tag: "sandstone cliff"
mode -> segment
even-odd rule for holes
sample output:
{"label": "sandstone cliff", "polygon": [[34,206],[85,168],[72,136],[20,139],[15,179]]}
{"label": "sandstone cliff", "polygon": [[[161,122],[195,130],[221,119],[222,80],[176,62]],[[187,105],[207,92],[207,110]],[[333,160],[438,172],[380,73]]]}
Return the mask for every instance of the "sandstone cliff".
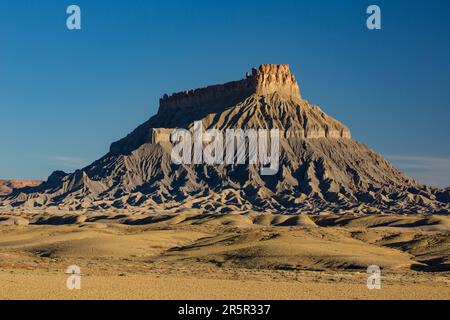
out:
{"label": "sandstone cliff", "polygon": [[[282,65],[264,64],[248,73],[245,79],[199,89],[175,93],[170,96],[166,94],[161,98],[159,110],[157,114],[125,138],[112,144],[110,150],[111,154],[129,153],[144,143],[167,140],[167,133],[163,128],[188,128],[193,121],[203,119],[207,128],[246,128],[279,129],[286,138],[319,138],[323,137],[338,138],[351,138],[350,130],[338,121],[328,116],[316,106],[309,103],[301,97],[298,83],[288,65]],[[211,118],[219,114],[222,116],[215,123]],[[259,109],[254,111],[253,106]]]}

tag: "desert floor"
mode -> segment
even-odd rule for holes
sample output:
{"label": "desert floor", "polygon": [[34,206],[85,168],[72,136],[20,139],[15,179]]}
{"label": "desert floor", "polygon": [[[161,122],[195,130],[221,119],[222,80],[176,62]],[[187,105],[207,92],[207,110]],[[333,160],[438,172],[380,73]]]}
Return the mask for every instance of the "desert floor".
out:
{"label": "desert floor", "polygon": [[[67,214],[58,216],[39,213],[22,214],[19,220],[16,215],[0,214],[0,299],[445,299],[450,300],[450,216],[404,216],[382,215],[357,217],[352,215],[344,216],[323,215],[314,217],[304,216],[261,215],[255,213],[215,215],[198,215],[191,212],[177,215],[136,215],[121,213],[87,214],[83,216]],[[369,265],[381,266],[381,290],[369,290],[366,284],[368,275],[366,270]],[[81,290],[68,290],[66,268],[75,264],[81,268]]]}

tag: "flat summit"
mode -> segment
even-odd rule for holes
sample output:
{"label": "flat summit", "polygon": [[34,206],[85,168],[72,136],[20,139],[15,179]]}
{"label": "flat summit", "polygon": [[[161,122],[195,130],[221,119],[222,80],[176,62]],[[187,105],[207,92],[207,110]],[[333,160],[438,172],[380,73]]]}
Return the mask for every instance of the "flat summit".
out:
{"label": "flat summit", "polygon": [[[180,211],[194,209],[201,213],[216,212],[246,212],[253,210],[261,212],[299,214],[317,214],[322,212],[367,214],[374,213],[450,213],[449,190],[441,190],[422,185],[401,173],[380,155],[353,139],[348,128],[302,97],[297,81],[287,65],[266,64],[245,74],[245,78],[220,85],[165,95],[161,98],[158,113],[121,140],[113,143],[108,154],[85,168],[70,174],[55,172],[40,186],[15,191],[7,196],[0,197],[0,206],[12,209],[25,207],[82,211],[116,209],[159,212],[166,210]],[[279,129],[281,134],[281,152],[279,173],[274,176],[261,176],[256,165],[176,165],[171,162],[171,149],[170,134],[176,127],[192,130],[194,121],[201,121],[205,129]]]}

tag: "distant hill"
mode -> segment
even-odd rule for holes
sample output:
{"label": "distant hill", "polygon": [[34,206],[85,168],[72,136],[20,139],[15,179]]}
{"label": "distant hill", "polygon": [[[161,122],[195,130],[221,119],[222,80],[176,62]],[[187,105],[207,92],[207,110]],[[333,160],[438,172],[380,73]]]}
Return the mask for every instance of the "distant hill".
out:
{"label": "distant hill", "polygon": [[40,185],[43,181],[37,180],[22,180],[12,179],[8,180],[0,179],[0,195],[6,195],[10,193],[15,189],[19,189],[27,187],[35,187]]}

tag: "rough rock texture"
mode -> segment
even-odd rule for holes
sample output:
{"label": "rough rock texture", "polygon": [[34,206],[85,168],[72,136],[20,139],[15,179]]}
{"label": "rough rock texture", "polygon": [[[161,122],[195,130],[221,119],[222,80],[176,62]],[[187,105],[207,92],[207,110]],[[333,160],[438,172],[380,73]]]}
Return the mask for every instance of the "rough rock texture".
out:
{"label": "rough rock texture", "polygon": [[291,73],[288,65],[261,65],[259,70],[253,68],[252,73],[248,73],[245,79],[231,82],[221,85],[216,85],[205,88],[175,93],[170,96],[166,94],[160,99],[160,113],[177,112],[201,108],[210,105],[229,103],[233,103],[243,99],[253,94],[262,95],[268,95],[276,92],[289,98],[300,98],[300,92],[297,81]]}
{"label": "rough rock texture", "polygon": [[[112,144],[109,153],[86,168],[71,174],[56,172],[50,176],[47,182],[36,188],[18,191],[0,200],[0,204],[11,209],[24,207],[43,208],[57,207],[63,210],[139,209],[156,211],[168,208],[193,209],[203,212],[245,212],[250,211],[297,214],[302,213],[318,214],[324,212],[365,214],[376,213],[449,213],[449,191],[435,189],[421,185],[397,170],[382,157],[364,145],[352,139],[349,129],[338,121],[325,114],[322,110],[301,98],[297,83],[287,65],[262,65],[258,70],[254,69],[242,80],[162,97],[157,114],[123,139]],[[174,128],[184,128],[192,130],[194,121],[202,121],[204,128],[234,129],[278,129],[282,132],[280,168],[276,176],[261,176],[257,165],[175,165],[171,160],[170,154],[172,146],[169,140],[170,134]]]}
{"label": "rough rock texture", "polygon": [[[214,127],[222,129],[227,128],[261,128],[268,129],[277,128],[283,131],[286,136],[307,137],[341,137],[350,138],[350,132],[347,127],[327,115],[317,107],[301,98],[298,84],[288,65],[262,65],[257,69],[253,69],[246,79],[227,83],[223,85],[216,85],[205,88],[176,93],[170,96],[166,95],[161,99],[158,114],[140,126],[125,138],[112,144],[110,150],[110,154],[118,154],[129,153],[145,143],[162,140],[153,136],[163,132],[167,133],[168,128],[189,128],[195,120],[205,119],[208,128]],[[211,124],[215,117],[219,117],[217,123]]]}

